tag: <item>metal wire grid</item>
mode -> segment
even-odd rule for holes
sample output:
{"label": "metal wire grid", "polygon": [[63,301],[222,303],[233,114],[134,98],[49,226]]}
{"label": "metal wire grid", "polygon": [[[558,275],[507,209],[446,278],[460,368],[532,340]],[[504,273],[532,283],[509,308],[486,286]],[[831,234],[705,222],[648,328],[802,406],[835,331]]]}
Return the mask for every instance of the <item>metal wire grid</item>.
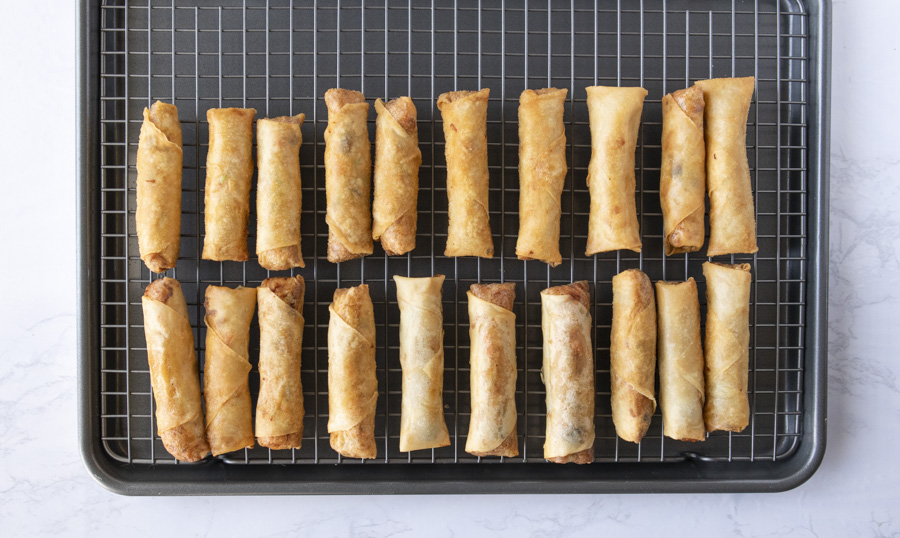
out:
{"label": "metal wire grid", "polygon": [[[270,275],[252,259],[246,263],[201,261],[204,167],[208,137],[205,109],[224,106],[256,107],[257,118],[305,112],[301,154],[304,206],[301,228],[307,268],[290,272],[307,279],[302,379],[307,403],[302,449],[276,452],[257,447],[226,456],[229,463],[335,463],[343,461],[329,446],[327,427],[327,308],[335,288],[368,283],[376,311],[379,397],[376,424],[380,455],[366,464],[416,462],[542,463],[545,406],[541,378],[540,290],[584,278],[592,283],[596,377],[596,461],[770,460],[786,457],[796,448],[801,433],[807,224],[806,219],[807,17],[800,4],[764,0],[611,2],[504,2],[498,8],[460,0],[417,7],[396,3],[318,2],[302,7],[291,2],[230,2],[214,7],[181,1],[140,3],[118,0],[102,5],[101,38],[101,400],[102,444],[113,459],[136,464],[175,463],[156,435],[139,297],[152,277],[139,259],[134,227],[135,159],[142,108],[159,99],[177,104],[184,136],[182,244],[178,267],[167,274],[183,283],[201,365],[206,334],[200,318],[206,285],[254,286]],[[662,221],[658,197],[662,96],[702,78],[751,75],[758,79],[748,125],[748,151],[755,193],[760,251],[757,255],[722,257],[720,261],[752,264],[751,319],[750,426],[740,434],[714,433],[704,443],[688,444],[664,438],[659,411],[640,446],[618,440],[614,432],[609,405],[609,337],[612,275],[637,266],[655,280],[697,278],[703,304],[702,253],[666,258],[662,253]],[[417,248],[408,256],[387,258],[377,245],[375,255],[337,265],[327,262],[322,134],[327,121],[323,92],[337,86],[362,90],[370,100],[409,94],[417,105],[422,153]],[[648,89],[637,151],[637,198],[644,249],[641,255],[625,251],[584,257],[589,202],[585,179],[591,153],[584,87],[594,85],[641,85]],[[463,452],[468,422],[468,326],[465,291],[472,282],[515,281],[519,369],[517,399],[520,457],[478,459]],[[569,169],[562,201],[561,243],[564,264],[552,269],[540,262],[517,260],[514,253],[518,225],[517,108],[521,90],[553,85],[570,89],[566,115]],[[398,451],[401,370],[398,355],[398,310],[392,276],[444,274],[445,416],[452,435],[449,447],[406,454]],[[491,87],[488,123],[491,221],[497,256],[490,260],[445,258],[446,198],[441,119],[434,102],[442,91]],[[258,389],[257,349],[251,349],[251,393]],[[251,199],[250,252],[254,250],[255,200]],[[374,118],[370,114],[370,136],[374,143]],[[255,322],[250,342],[259,342]]]}

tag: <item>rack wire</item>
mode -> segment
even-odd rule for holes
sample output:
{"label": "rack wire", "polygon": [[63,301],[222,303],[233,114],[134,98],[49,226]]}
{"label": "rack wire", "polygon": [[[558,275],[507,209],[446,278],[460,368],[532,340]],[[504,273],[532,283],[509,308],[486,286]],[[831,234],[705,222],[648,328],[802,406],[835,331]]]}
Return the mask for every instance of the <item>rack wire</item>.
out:
{"label": "rack wire", "polygon": [[[773,461],[792,455],[801,437],[807,264],[807,172],[808,16],[800,2],[770,0],[512,1],[442,0],[420,7],[393,1],[315,1],[311,6],[287,1],[226,1],[216,6],[184,0],[110,0],[101,6],[100,167],[97,176],[101,191],[100,322],[101,443],[111,458],[131,464],[176,464],[157,438],[139,299],[152,277],[139,258],[134,223],[137,142],[143,108],[158,99],[177,104],[184,140],[181,258],[167,275],[179,279],[186,294],[200,365],[204,355],[203,296],[207,285],[256,286],[270,274],[253,259],[245,263],[199,260],[203,231],[203,192],[208,135],[205,110],[225,106],[255,107],[258,118],[306,113],[300,156],[304,203],[301,227],[307,268],[290,271],[307,279],[302,377],[306,407],[303,448],[280,452],[258,447],[220,457],[230,464],[387,464],[422,463],[543,464],[544,391],[541,379],[540,290],[584,278],[591,283],[596,371],[596,462]],[[665,257],[659,199],[661,96],[707,77],[755,75],[757,82],[748,124],[748,152],[755,195],[760,249],[757,254],[720,257],[717,261],[751,263],[750,426],[742,433],[713,433],[702,443],[688,444],[664,438],[658,410],[641,445],[619,441],[613,428],[609,400],[609,338],[612,276],[628,268],[642,268],[652,280],[696,278],[705,319],[704,252]],[[369,100],[409,95],[417,106],[421,154],[417,249],[403,257],[387,257],[377,244],[375,255],[337,265],[327,262],[322,132],[328,120],[322,95],[331,86],[362,90]],[[637,200],[644,250],[584,256],[589,199],[585,181],[591,149],[584,87],[599,84],[648,88],[637,149]],[[473,282],[516,283],[518,432],[521,456],[514,458],[476,458],[463,451],[469,416],[468,325],[465,292]],[[335,288],[368,283],[376,312],[379,397],[376,422],[377,460],[341,459],[330,447],[327,430],[327,310]],[[520,91],[549,86],[569,88],[566,121],[569,169],[562,198],[561,241],[564,262],[558,267],[515,258],[518,223],[517,110]],[[451,446],[403,454],[399,450],[400,386],[398,309],[392,275],[424,276],[446,274],[443,300],[446,360],[443,396]],[[497,255],[492,259],[444,258],[447,214],[442,126],[434,101],[441,92],[491,87],[488,115],[489,205]],[[258,391],[257,348],[251,348],[251,393]],[[254,252],[255,200],[251,198],[250,251]],[[258,344],[258,328],[254,322],[250,341]],[[374,142],[374,118],[370,115],[370,137]]]}

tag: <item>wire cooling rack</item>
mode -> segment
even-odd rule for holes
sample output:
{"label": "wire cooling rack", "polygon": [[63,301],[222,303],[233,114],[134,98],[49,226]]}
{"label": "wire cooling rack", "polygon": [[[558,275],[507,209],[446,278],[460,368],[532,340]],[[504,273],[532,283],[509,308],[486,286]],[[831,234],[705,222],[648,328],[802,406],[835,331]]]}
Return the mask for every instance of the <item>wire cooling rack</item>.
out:
{"label": "wire cooling rack", "polygon": [[[92,180],[99,193],[99,359],[98,440],[109,458],[133,466],[176,463],[157,438],[139,297],[153,277],[139,259],[135,228],[135,158],[143,108],[157,99],[177,104],[184,137],[182,239],[178,266],[166,274],[182,282],[201,366],[206,335],[202,304],[207,285],[255,286],[270,275],[253,257],[246,263],[199,260],[203,234],[203,194],[208,136],[206,109],[231,106],[257,108],[257,118],[306,113],[300,157],[303,189],[302,244],[307,267],[291,271],[307,280],[302,378],[306,405],[303,447],[279,452],[257,447],[219,457],[226,464],[359,464],[332,451],[327,431],[327,310],[335,288],[368,283],[376,311],[379,397],[376,418],[377,457],[364,465],[415,463],[548,466],[542,456],[546,404],[541,377],[540,290],[584,278],[591,284],[597,388],[595,463],[665,462],[674,466],[702,462],[728,465],[790,459],[804,438],[808,260],[810,227],[808,167],[810,70],[810,14],[801,2],[723,0],[516,2],[437,1],[419,7],[393,2],[221,2],[111,0],[98,6],[99,166]],[[640,268],[654,280],[697,279],[705,319],[705,286],[701,269],[705,252],[664,257],[659,185],[662,96],[702,78],[755,75],[747,140],[758,227],[759,253],[715,258],[722,262],[751,264],[750,425],[743,433],[711,433],[705,442],[690,444],[665,438],[658,410],[641,445],[620,441],[615,435],[609,403],[609,337],[613,275],[628,268]],[[327,112],[322,96],[331,86],[361,90],[369,101],[411,95],[418,111],[419,142],[422,150],[416,250],[404,257],[387,257],[376,243],[374,255],[337,265],[327,262],[323,154]],[[474,282],[516,282],[519,458],[476,458],[463,451],[469,418],[468,324],[465,291]],[[643,86],[647,91],[637,148],[637,205],[644,250],[584,256],[589,206],[586,176],[591,152],[585,86]],[[514,254],[518,225],[518,97],[525,88],[568,87],[565,117],[569,171],[562,197],[561,240],[562,264],[554,269],[539,261],[519,261]],[[408,453],[399,452],[400,399],[399,314],[392,275],[425,276],[447,274],[443,292],[445,347],[444,401],[451,446]],[[445,91],[490,87],[488,114],[489,205],[496,256],[492,259],[446,258],[447,205],[442,124],[434,101]],[[251,393],[258,391],[258,327],[254,321],[251,337]],[[251,194],[250,253],[255,247],[255,194]],[[370,137],[374,144],[374,112],[369,113]]]}

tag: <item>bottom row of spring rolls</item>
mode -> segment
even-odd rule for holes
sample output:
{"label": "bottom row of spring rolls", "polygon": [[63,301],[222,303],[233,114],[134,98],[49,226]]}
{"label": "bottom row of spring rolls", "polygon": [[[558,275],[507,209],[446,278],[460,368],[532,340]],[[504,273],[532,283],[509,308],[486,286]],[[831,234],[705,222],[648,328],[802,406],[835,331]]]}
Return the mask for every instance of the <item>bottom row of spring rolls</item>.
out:
{"label": "bottom row of spring rolls", "polygon": [[[265,279],[259,288],[207,287],[205,304],[207,333],[202,395],[187,307],[179,282],[166,277],[149,284],[142,298],[145,331],[158,432],[166,449],[178,460],[193,461],[258,445],[274,449],[301,448],[304,410],[301,374],[304,280],[298,276]],[[631,269],[614,276],[610,360],[612,417],[618,437],[638,444],[646,433],[656,409],[655,372],[659,354],[660,401],[665,436],[684,441],[704,441],[707,431],[741,431],[749,424],[748,382],[750,266],[709,263],[704,263],[708,309],[704,355],[700,334],[700,310],[696,284],[692,277],[685,282],[656,282],[656,294],[646,274]],[[542,378],[546,391],[546,430],[543,458],[555,463],[590,463],[594,460],[595,416],[594,351],[588,282],[582,281],[541,291],[543,348]],[[473,284],[467,292],[470,340],[470,420],[465,451],[476,456],[518,456],[516,395],[516,354],[515,284]],[[328,346],[329,431],[332,449],[347,458],[376,458],[375,419],[378,390],[375,355],[376,333],[373,305],[366,285],[336,290],[329,309]],[[442,398],[444,367],[442,297],[443,275],[423,278],[394,277],[400,314],[400,359],[402,375],[400,450],[404,452],[450,445]],[[260,387],[254,422],[248,378],[250,323],[257,307],[260,327]]]}

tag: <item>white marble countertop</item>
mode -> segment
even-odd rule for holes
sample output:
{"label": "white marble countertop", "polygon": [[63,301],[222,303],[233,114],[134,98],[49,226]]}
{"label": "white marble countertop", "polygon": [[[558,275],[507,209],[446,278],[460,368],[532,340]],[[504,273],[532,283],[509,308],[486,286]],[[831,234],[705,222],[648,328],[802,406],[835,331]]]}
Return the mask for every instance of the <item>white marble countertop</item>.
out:
{"label": "white marble countertop", "polygon": [[[48,534],[105,536],[182,535],[279,535],[440,536],[493,534],[515,536],[648,535],[654,531],[671,535],[891,536],[900,534],[900,460],[895,443],[900,436],[900,363],[896,350],[900,313],[900,141],[898,136],[900,69],[900,2],[894,0],[839,1],[834,3],[830,281],[828,446],[824,462],[809,482],[792,491],[778,494],[712,495],[454,496],[404,497],[126,498],[108,492],[94,482],[81,463],[76,436],[75,275],[75,252],[74,8],[65,0],[49,2],[6,2],[0,29],[3,119],[0,129],[3,169],[0,217],[3,292],[0,307],[0,536]],[[22,282],[23,265],[28,267],[29,279]]]}

